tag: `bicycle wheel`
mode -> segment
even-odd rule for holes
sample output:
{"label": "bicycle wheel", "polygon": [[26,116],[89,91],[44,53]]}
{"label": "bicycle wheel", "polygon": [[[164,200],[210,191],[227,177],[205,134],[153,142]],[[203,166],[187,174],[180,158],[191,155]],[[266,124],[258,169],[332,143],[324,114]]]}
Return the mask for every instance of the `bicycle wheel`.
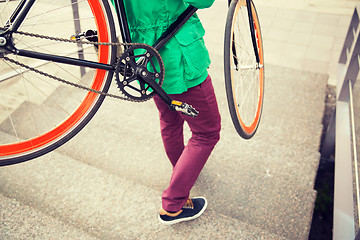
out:
{"label": "bicycle wheel", "polygon": [[224,49],[224,64],[225,82],[228,104],[233,124],[239,135],[244,138],[249,139],[254,135],[259,125],[262,110],[264,95],[264,69],[263,50],[261,33],[258,16],[253,3],[251,0],[252,8],[253,26],[255,31],[256,45],[259,55],[260,63],[257,64],[251,37],[248,13],[245,0],[233,0],[230,5],[228,13],[225,32]]}
{"label": "bicycle wheel", "polygon": [[[0,53],[0,166],[18,163],[29,160],[42,155],[60,146],[70,139],[84,127],[94,115],[104,100],[104,96],[61,83],[37,73],[22,68],[4,59]],[[116,42],[115,32],[112,14],[107,0],[60,0],[36,0],[20,27],[19,31],[70,39],[71,36],[88,30],[97,31],[98,42]],[[16,48],[82,59],[109,64],[115,64],[116,47],[102,45],[97,48],[92,45],[61,42],[13,33],[13,43]],[[97,69],[92,69],[27,58],[5,53],[4,56],[26,64],[34,68],[74,83],[85,85],[93,89],[107,92],[113,73]],[[0,1],[0,28],[8,25],[9,16],[13,13],[20,1],[14,0],[12,1]]]}

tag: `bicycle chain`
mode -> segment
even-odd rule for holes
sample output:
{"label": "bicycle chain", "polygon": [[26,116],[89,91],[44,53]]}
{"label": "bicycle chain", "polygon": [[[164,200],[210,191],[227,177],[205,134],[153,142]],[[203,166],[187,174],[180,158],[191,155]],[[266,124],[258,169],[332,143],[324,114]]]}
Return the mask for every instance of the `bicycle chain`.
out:
{"label": "bicycle chain", "polygon": [[[2,56],[3,59],[19,66],[47,77],[71,86],[76,87],[82,89],[86,91],[90,91],[101,95],[117,99],[134,102],[144,102],[138,100],[105,92],[92,89],[92,88],[71,82],[66,80],[44,72],[17,61],[4,56]],[[98,42],[86,42],[84,41],[67,39],[63,38],[53,37],[32,33],[19,31],[13,31],[16,33],[28,36],[56,41],[81,44],[100,45],[123,46],[129,46],[140,45],[147,46],[153,49],[160,58],[163,65],[162,59],[160,55],[156,49],[149,45],[141,43],[120,43]]]}

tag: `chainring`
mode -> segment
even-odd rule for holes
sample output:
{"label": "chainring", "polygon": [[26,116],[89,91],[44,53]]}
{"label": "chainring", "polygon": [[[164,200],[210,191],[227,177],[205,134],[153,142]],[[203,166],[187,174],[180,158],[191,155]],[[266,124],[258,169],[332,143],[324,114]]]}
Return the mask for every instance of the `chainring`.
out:
{"label": "chainring", "polygon": [[117,61],[115,74],[118,87],[125,96],[136,101],[145,101],[153,97],[155,93],[148,83],[151,81],[156,82],[160,86],[162,85],[164,78],[164,65],[160,55],[153,47],[145,44],[137,44],[128,47]]}

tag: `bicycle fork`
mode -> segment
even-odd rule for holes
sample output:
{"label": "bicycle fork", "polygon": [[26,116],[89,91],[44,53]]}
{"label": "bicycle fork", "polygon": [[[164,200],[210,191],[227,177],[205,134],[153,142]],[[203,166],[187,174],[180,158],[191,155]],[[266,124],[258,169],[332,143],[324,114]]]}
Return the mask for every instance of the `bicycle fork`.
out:
{"label": "bicycle fork", "polygon": [[260,61],[257,44],[256,38],[253,18],[251,4],[251,0],[246,0],[247,11],[248,13],[248,17],[250,28],[251,35],[253,47],[254,48],[254,52],[256,60],[256,61],[259,67]]}
{"label": "bicycle fork", "polygon": [[[246,6],[247,10],[248,18],[250,29],[250,33],[252,41],[253,48],[256,61],[256,65],[255,67],[256,69],[260,69],[261,67],[260,63],[260,59],[257,45],[255,28],[254,27],[253,15],[252,14],[251,0],[246,0]],[[239,70],[238,62],[235,45],[232,45],[232,49],[234,61],[235,67],[236,65],[236,70]],[[229,6],[232,0],[228,0],[228,1]],[[233,36],[233,40],[235,43],[235,36]]]}

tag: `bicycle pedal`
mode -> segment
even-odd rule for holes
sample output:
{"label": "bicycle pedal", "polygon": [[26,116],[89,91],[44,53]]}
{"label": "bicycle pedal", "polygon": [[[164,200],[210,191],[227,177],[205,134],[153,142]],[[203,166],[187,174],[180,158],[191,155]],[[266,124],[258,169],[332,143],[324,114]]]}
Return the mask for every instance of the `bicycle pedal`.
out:
{"label": "bicycle pedal", "polygon": [[178,101],[173,100],[171,103],[171,107],[175,109],[177,111],[188,116],[195,117],[200,113],[194,108],[190,105],[189,104]]}
{"label": "bicycle pedal", "polygon": [[87,30],[87,31],[70,36],[70,39],[76,41],[80,41],[82,37],[83,38],[84,38],[91,42],[98,42],[98,38],[97,31],[95,30]]}

